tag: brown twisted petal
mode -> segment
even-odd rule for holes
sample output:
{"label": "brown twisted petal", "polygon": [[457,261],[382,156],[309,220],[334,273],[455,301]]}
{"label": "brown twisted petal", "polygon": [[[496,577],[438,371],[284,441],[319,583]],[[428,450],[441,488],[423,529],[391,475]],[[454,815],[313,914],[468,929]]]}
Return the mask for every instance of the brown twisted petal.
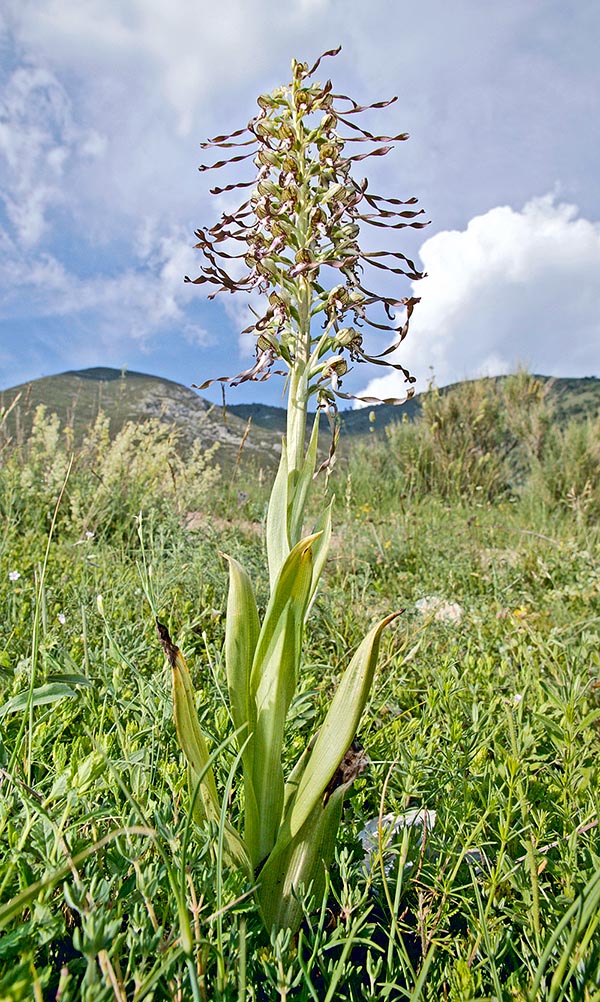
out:
{"label": "brown twisted petal", "polygon": [[365,263],[375,268],[386,271],[393,274],[403,275],[414,281],[418,280],[423,277],[421,273],[400,268],[396,268],[386,264],[372,260],[366,259]]}
{"label": "brown twisted petal", "polygon": [[414,396],[414,388],[411,387],[404,398],[391,397],[387,398],[381,398],[369,396],[364,396],[354,395],[340,391],[338,391],[336,395],[341,398],[349,400],[355,400],[363,403],[376,404],[386,404],[401,405],[405,403]]}
{"label": "brown twisted petal", "polygon": [[369,225],[381,228],[395,229],[408,228],[415,228],[419,229],[427,227],[430,223],[429,221],[425,222],[404,222],[391,224],[380,222],[374,219],[364,219],[363,221]]}
{"label": "brown twisted petal", "polygon": [[322,53],[318,58],[311,68],[307,72],[306,76],[312,76],[316,71],[322,60],[326,57],[334,57],[338,55],[342,48],[341,44],[337,48],[328,50]]}
{"label": "brown twisted petal", "polygon": [[207,170],[217,169],[230,164],[240,162],[255,156],[253,152],[250,153],[233,157],[225,160],[219,161],[210,165],[201,165],[197,168],[200,172],[209,171]]}
{"label": "brown twisted petal", "polygon": [[201,390],[205,389],[217,382],[228,383],[232,386],[236,386],[246,381],[263,381],[267,379],[272,375],[286,375],[285,370],[279,370],[271,371],[270,368],[275,360],[275,356],[272,350],[266,350],[261,352],[256,362],[252,367],[233,377],[217,377],[206,381],[199,385],[193,383],[191,387]]}
{"label": "brown twisted petal", "polygon": [[411,210],[395,211],[378,209],[376,213],[366,213],[358,215],[357,218],[366,221],[383,217],[384,218],[390,218],[394,217],[399,218],[414,218],[425,213],[425,209],[415,210]]}
{"label": "brown twisted petal", "polygon": [[390,142],[397,142],[404,141],[409,139],[409,133],[402,133],[395,136],[377,136],[367,130],[363,129],[354,123],[346,120],[343,116],[338,114],[337,119],[353,130],[361,133],[362,139],[354,138],[356,139],[341,137],[345,142],[352,141],[361,141]]}
{"label": "brown twisted petal", "polygon": [[250,187],[254,186],[255,182],[256,181],[252,180],[247,182],[239,182],[235,184],[230,184],[226,186],[222,187],[216,187],[209,190],[212,195],[217,195],[234,190],[234,189]]}
{"label": "brown twisted petal", "polygon": [[365,199],[376,208],[376,206],[372,203],[383,202],[387,204],[402,205],[416,204],[419,200],[414,196],[406,200],[403,200],[395,198],[389,198],[365,192]]}
{"label": "brown twisted petal", "polygon": [[385,156],[394,148],[389,146],[384,146],[368,152],[366,153],[354,155],[345,159],[342,163],[348,164],[361,161],[374,156]]}
{"label": "brown twisted petal", "polygon": [[201,144],[201,148],[204,148],[215,143],[217,145],[223,142],[242,135],[247,131],[254,120],[252,120],[249,124],[227,135],[218,136],[208,140]]}
{"label": "brown twisted petal", "polygon": [[358,286],[365,296],[370,297],[365,300],[364,305],[371,305],[375,303],[382,303],[387,304],[392,307],[404,307],[411,303],[418,303],[421,299],[404,297],[401,299],[396,299],[389,297],[385,297],[378,294],[367,289],[362,285]]}
{"label": "brown twisted petal", "polygon": [[371,252],[360,255],[363,259],[383,257],[393,257],[397,259],[404,260],[415,273],[417,270],[416,266],[412,260],[400,252],[382,251],[378,252]]}
{"label": "brown twisted petal", "polygon": [[356,101],[348,96],[341,94],[332,94],[333,98],[340,100],[348,101],[353,107],[343,112],[344,115],[346,115],[363,112],[367,110],[385,108],[398,101],[398,97],[395,96],[386,101],[378,102],[365,106],[358,105]]}
{"label": "brown twisted petal", "polygon": [[[240,142],[233,142],[227,141],[215,142],[214,140],[201,143],[199,148],[203,149],[211,147],[228,148],[237,148],[256,144],[257,142],[256,136],[254,138]],[[247,132],[247,129],[243,130]]]}

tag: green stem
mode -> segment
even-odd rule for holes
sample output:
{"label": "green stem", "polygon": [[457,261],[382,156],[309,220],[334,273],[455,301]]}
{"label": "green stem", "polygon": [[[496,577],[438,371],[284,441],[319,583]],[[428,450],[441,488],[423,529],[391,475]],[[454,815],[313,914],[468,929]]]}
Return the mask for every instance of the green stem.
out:
{"label": "green stem", "polygon": [[308,393],[307,392],[306,368],[297,364],[291,369],[287,413],[287,433],[286,438],[288,461],[288,483],[292,493],[304,458],[306,434]]}

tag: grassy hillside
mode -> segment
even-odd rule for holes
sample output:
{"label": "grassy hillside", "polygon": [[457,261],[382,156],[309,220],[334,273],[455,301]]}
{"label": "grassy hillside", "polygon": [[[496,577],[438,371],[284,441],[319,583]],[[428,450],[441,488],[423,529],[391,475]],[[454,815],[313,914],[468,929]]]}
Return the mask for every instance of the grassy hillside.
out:
{"label": "grassy hillside", "polygon": [[[212,405],[188,387],[160,377],[102,367],[96,367],[43,378],[0,392],[0,408],[7,408],[18,395],[20,400],[6,421],[6,431],[18,440],[29,434],[35,408],[43,403],[49,412],[56,413],[64,426],[72,427],[76,443],[101,410],[110,418],[112,436],[129,420],[139,421],[154,417],[178,427],[185,445],[199,439],[207,445],[219,441],[224,457],[236,456],[249,419],[252,424],[243,450],[269,463],[278,450],[280,437],[285,432],[285,412],[284,408],[261,404],[228,404],[225,415],[221,407]],[[600,412],[600,379],[593,377],[553,379],[537,375],[539,380],[550,385],[557,421],[563,424],[571,418],[595,417]],[[342,434],[352,436],[383,432],[385,428],[407,417],[412,420],[420,415],[427,393],[421,393],[400,407],[388,405],[340,411]],[[459,383],[441,388],[440,395],[452,394],[466,384]],[[498,377],[488,382],[500,383],[508,377]],[[489,380],[475,380],[472,385],[485,383]]]}
{"label": "grassy hillside", "polygon": [[[561,424],[572,418],[582,419],[588,417],[595,418],[600,410],[600,379],[596,377],[568,378],[553,378],[538,374],[537,379],[551,386],[550,394],[555,404],[555,415]],[[382,431],[388,426],[404,419],[414,420],[421,414],[423,402],[427,397],[427,392],[419,394],[400,406],[382,404],[375,407],[367,407],[356,410],[348,409],[340,411],[342,433],[351,436],[363,435]],[[246,420],[251,416],[254,424],[283,433],[285,429],[285,411],[281,408],[259,404],[233,404],[227,407],[231,413]],[[466,384],[461,382],[443,387],[438,391],[443,395],[450,394]],[[501,382],[508,377],[495,377],[488,379],[469,381],[474,383]]]}
{"label": "grassy hillside", "polygon": [[[62,426],[72,429],[74,442],[78,444],[99,413],[103,412],[109,418],[111,437],[115,436],[128,421],[139,422],[154,418],[177,429],[183,445],[189,447],[197,440],[207,447],[219,442],[221,461],[231,462],[237,455],[248,422],[233,413],[227,413],[224,421],[222,409],[211,404],[189,388],[167,379],[140,373],[97,367],[46,377],[0,392],[0,408],[14,406],[5,421],[5,433],[18,442],[28,438],[36,409],[40,404],[59,417]],[[243,449],[261,463],[272,464],[279,450],[279,436],[257,425],[250,431]]]}

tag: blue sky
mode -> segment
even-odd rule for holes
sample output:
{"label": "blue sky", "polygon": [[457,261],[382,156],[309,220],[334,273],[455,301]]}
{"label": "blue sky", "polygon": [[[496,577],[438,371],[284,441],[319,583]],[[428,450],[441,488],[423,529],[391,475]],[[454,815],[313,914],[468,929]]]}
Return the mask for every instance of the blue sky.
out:
{"label": "blue sky", "polygon": [[[0,18],[0,388],[67,369],[107,364],[162,375],[186,384],[238,371],[249,364],[253,343],[238,332],[249,323],[244,297],[208,302],[202,289],[183,284],[183,274],[197,274],[201,262],[192,247],[194,228],[214,222],[221,211],[207,192],[213,178],[198,173],[203,138],[244,125],[255,112],[256,95],[288,81],[291,56],[312,61],[323,50],[342,43],[343,53],[320,67],[337,89],[366,103],[398,94],[399,102],[370,120],[376,129],[410,132],[411,140],[367,170],[373,189],[386,196],[418,196],[432,225],[402,239],[402,248],[419,256],[429,276],[413,290],[422,300],[399,356],[424,388],[433,371],[438,383],[513,370],[520,363],[550,375],[600,375],[600,189],[598,183],[600,70],[597,55],[600,7],[596,0],[507,0],[501,5],[472,0],[423,0],[417,5],[398,0],[295,0],[285,6],[275,0],[109,0],[5,0]],[[394,375],[379,377],[362,366],[352,371],[346,387],[387,396],[403,393]],[[279,402],[281,385],[275,380],[230,391],[230,400]],[[413,292],[408,282],[396,288],[402,296]]]}

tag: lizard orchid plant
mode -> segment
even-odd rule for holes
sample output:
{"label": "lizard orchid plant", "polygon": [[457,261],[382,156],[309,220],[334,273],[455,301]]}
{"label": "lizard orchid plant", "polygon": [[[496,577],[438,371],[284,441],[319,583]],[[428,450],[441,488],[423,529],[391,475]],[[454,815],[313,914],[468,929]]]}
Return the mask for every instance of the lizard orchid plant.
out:
{"label": "lizard orchid plant", "polygon": [[[408,135],[378,136],[360,127],[355,119],[368,108],[312,79],[324,56],[335,56],[340,49],[325,52],[313,66],[292,61],[292,83],[258,99],[259,112],[245,128],[203,143],[204,149],[234,149],[234,153],[200,168],[202,172],[254,161],[256,177],[211,189],[215,196],[250,188],[249,198],[209,229],[195,232],[205,263],[195,285],[212,284],[209,300],[220,293],[259,292],[267,304],[246,332],[256,335],[256,357],[251,369],[223,380],[233,385],[283,372],[287,378],[287,430],[268,508],[265,531],[271,595],[261,621],[250,577],[238,561],[228,557],[230,574],[225,641],[227,687],[243,775],[243,832],[228,822],[216,784],[206,740],[199,725],[191,679],[183,656],[160,623],[159,635],[173,672],[175,720],[178,738],[191,772],[191,783],[204,818],[219,823],[227,860],[243,868],[254,885],[264,924],[270,929],[297,929],[302,918],[301,891],[321,894],[340,822],[343,796],[367,761],[353,741],[372,685],[382,631],[398,614],[394,613],[372,626],[347,667],[323,721],[289,775],[284,777],[284,739],[286,716],[299,681],[304,625],[326,560],[331,534],[331,502],[322,512],[311,532],[305,535],[305,512],[310,485],[317,472],[334,462],[336,399],[352,399],[341,387],[350,361],[389,366],[403,373],[411,396],[413,377],[395,360],[417,299],[379,295],[367,287],[369,269],[383,270],[415,280],[422,277],[411,260],[398,250],[362,251],[358,241],[362,224],[391,231],[424,226],[413,199],[386,198],[370,193],[367,180],[355,181],[352,166],[371,156],[383,156]],[[363,336],[365,326],[393,333],[392,343],[378,355],[368,353]],[[333,434],[328,458],[319,465],[317,454],[320,410],[330,417]],[[317,405],[311,430],[307,428],[310,401]],[[347,153],[354,144],[369,144],[365,152]],[[367,106],[375,110],[391,104],[396,98]]]}

